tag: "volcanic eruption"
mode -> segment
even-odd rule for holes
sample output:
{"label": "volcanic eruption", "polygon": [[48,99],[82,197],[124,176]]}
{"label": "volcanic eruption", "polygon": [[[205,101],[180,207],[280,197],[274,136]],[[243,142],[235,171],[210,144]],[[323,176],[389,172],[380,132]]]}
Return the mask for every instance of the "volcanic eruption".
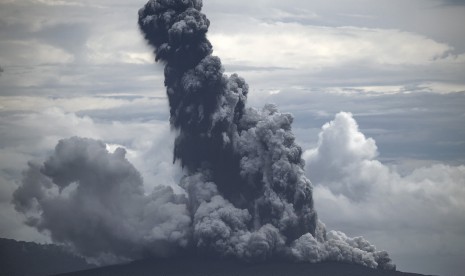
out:
{"label": "volcanic eruption", "polygon": [[202,0],[150,0],[139,12],[139,26],[147,41],[153,47],[156,60],[164,65],[165,84],[170,108],[170,123],[175,134],[173,161],[182,166],[185,174],[178,185],[185,191],[178,195],[171,187],[158,185],[151,194],[144,194],[141,175],[126,158],[123,147],[109,153],[104,142],[77,137],[61,140],[52,155],[42,164],[30,163],[20,186],[14,194],[15,208],[28,216],[27,223],[42,231],[48,231],[55,242],[68,245],[78,254],[96,262],[115,262],[153,256],[172,256],[185,252],[240,259],[249,262],[277,259],[304,262],[337,261],[353,263],[381,269],[395,269],[387,253],[378,250],[362,237],[350,238],[338,231],[326,231],[324,224],[319,221],[313,203],[311,182],[304,174],[301,147],[296,144],[292,128],[293,116],[287,113],[281,113],[275,105],[267,104],[261,109],[245,107],[249,87],[244,79],[235,74],[226,76],[220,58],[212,55],[213,47],[206,37],[210,22],[201,11]]}

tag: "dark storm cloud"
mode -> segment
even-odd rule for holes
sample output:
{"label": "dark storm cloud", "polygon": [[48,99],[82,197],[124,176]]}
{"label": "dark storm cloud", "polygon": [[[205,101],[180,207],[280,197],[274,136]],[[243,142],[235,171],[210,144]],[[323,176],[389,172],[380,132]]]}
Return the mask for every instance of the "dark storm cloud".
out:
{"label": "dark storm cloud", "polygon": [[[252,214],[255,227],[269,223],[293,240],[307,232],[315,233],[317,225],[309,182],[302,177],[301,150],[293,141],[293,137],[290,131],[291,115],[278,113],[275,107],[268,106],[261,113],[251,109],[245,110],[245,101],[248,91],[248,87],[244,80],[236,75],[225,77],[220,59],[211,55],[212,46],[205,36],[209,25],[208,19],[200,12],[201,2],[150,1],[139,13],[139,23],[147,39],[155,48],[156,59],[165,62],[165,81],[171,109],[171,124],[180,131],[175,141],[174,157],[193,174],[200,172],[217,185],[220,192],[235,206],[243,208]],[[279,172],[277,165],[265,169],[261,167],[267,164],[263,160],[272,156],[282,162],[283,172]],[[255,141],[266,144],[263,149],[248,145]],[[277,149],[279,143],[273,139],[279,139],[286,145],[281,149]],[[266,255],[278,248],[270,247]],[[280,190],[274,189],[272,185],[282,186]],[[286,178],[290,183],[286,189]],[[268,169],[272,174],[266,177]]]}
{"label": "dark storm cloud", "polygon": [[[180,131],[175,143],[174,157],[193,175],[202,174],[205,181],[214,183],[220,194],[226,198],[226,202],[220,197],[214,197],[204,202],[212,214],[220,206],[219,213],[232,215],[207,216],[207,221],[216,221],[208,228],[203,227],[194,220],[194,235],[199,246],[222,254],[255,259],[265,259],[275,255],[286,255],[286,245],[293,241],[296,247],[301,243],[297,238],[305,234],[313,236],[315,240],[323,244],[327,242],[324,226],[318,222],[313,207],[311,184],[303,175],[302,149],[295,143],[291,128],[293,117],[289,114],[280,113],[274,105],[266,105],[263,110],[245,109],[245,102],[248,90],[247,84],[238,75],[224,76],[219,58],[211,56],[211,43],[204,37],[210,23],[200,11],[201,1],[176,2],[172,1],[150,1],[139,13],[139,24],[150,44],[155,47],[156,60],[165,62],[165,81],[171,109],[171,124]],[[374,250],[365,255],[372,259],[366,265],[390,268],[389,259],[378,258]],[[213,245],[204,242],[205,235],[196,236],[197,229],[215,229],[214,225],[224,225],[224,229],[220,228],[212,233],[206,232],[207,240],[221,240]],[[246,245],[237,244],[237,240],[246,241]],[[202,203],[193,217],[201,212]],[[220,238],[218,233],[231,233]],[[326,256],[321,259],[333,259],[337,257]],[[357,247],[348,246],[350,253]],[[235,218],[236,223],[231,226],[231,218]],[[227,246],[232,240],[235,247]]]}

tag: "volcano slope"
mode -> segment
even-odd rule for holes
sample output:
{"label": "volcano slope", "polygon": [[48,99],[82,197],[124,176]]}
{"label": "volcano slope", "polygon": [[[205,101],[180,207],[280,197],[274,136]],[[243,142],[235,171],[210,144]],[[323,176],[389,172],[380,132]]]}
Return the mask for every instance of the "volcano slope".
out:
{"label": "volcano slope", "polygon": [[319,276],[421,276],[421,274],[409,273],[387,270],[374,269],[359,265],[339,262],[305,263],[294,263],[278,261],[274,262],[248,263],[230,259],[225,259],[203,258],[199,257],[195,258],[148,259],[135,261],[127,264],[115,265],[59,275],[64,276],[125,276],[129,275],[134,276],[239,276]]}

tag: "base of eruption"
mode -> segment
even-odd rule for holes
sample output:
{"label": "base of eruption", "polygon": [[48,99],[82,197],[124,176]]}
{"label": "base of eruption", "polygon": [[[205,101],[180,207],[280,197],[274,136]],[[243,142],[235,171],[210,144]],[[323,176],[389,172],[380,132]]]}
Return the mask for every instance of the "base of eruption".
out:
{"label": "base of eruption", "polygon": [[257,263],[247,263],[231,259],[216,259],[214,258],[190,257],[188,258],[150,259],[139,260],[126,264],[110,266],[64,274],[59,274],[62,276],[97,276],[108,275],[117,276],[121,275],[144,276],[155,276],[159,275],[168,276],[194,276],[198,275],[207,276],[263,276],[310,276],[321,276],[325,275],[338,276],[410,276],[422,276],[421,274],[409,273],[394,271],[374,269],[359,265],[338,262],[304,263],[296,263],[280,261],[272,261]]}

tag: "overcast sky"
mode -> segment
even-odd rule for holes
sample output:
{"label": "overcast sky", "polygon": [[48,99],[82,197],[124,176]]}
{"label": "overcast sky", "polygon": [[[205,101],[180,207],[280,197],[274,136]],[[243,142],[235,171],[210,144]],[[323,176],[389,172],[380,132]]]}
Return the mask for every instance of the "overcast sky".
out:
{"label": "overcast sky", "polygon": [[[211,22],[209,37],[214,46],[214,54],[221,57],[227,73],[237,72],[248,81],[251,89],[248,105],[259,108],[269,102],[295,115],[294,131],[305,152],[308,174],[314,185],[314,196],[319,217],[331,229],[341,230],[352,236],[363,236],[390,253],[399,270],[444,275],[459,275],[465,268],[465,102],[465,0],[348,0],[284,1],[204,0],[204,10]],[[137,27],[137,11],[146,2],[137,0],[0,0],[0,236],[24,240],[48,241],[47,235],[24,225],[22,216],[15,211],[10,201],[28,161],[40,161],[47,157],[60,139],[77,136],[101,139],[112,150],[118,145],[127,148],[129,159],[143,175],[147,192],[158,184],[175,185],[182,172],[172,164],[172,139],[168,122],[168,111],[163,84],[163,70],[154,60]]]}

